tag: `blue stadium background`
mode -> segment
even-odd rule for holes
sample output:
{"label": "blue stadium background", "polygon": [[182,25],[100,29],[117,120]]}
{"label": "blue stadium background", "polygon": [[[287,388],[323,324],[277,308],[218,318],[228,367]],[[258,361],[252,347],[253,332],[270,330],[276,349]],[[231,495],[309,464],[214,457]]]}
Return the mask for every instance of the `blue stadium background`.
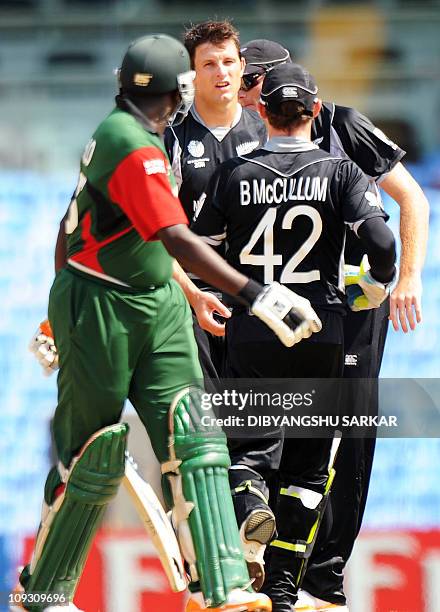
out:
{"label": "blue stadium background", "polygon": [[[48,293],[53,277],[53,249],[59,223],[76,182],[76,175],[44,175],[33,173],[0,173],[0,290],[2,295],[0,326],[0,466],[0,591],[10,587],[13,579],[12,572],[19,536],[31,532],[38,524],[43,483],[49,466],[49,420],[56,404],[56,390],[55,377],[46,379],[27,348],[29,340],[39,321],[45,317]],[[438,467],[440,459],[440,439],[381,439],[378,443],[373,479],[364,527],[409,527],[428,528],[440,525],[440,489],[438,485]],[[431,233],[424,277],[424,323],[415,332],[408,335],[390,329],[382,372],[383,377],[435,378],[440,370],[440,326],[437,314],[440,309],[440,190],[428,189],[427,193],[431,203]],[[395,203],[387,202],[387,209],[392,215],[391,223],[397,232],[398,224]],[[412,168],[423,182],[427,166]]]}

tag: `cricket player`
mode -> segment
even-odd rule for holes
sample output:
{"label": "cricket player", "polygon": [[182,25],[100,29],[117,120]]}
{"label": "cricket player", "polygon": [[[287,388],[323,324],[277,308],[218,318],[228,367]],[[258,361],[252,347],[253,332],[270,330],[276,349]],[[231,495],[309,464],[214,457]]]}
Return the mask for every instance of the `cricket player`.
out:
{"label": "cricket player", "polygon": [[[380,308],[357,311],[348,309],[344,321],[344,378],[378,378],[390,319],[396,332],[401,327],[405,333],[421,322],[422,314],[421,296],[422,291],[421,274],[426,250],[429,216],[429,205],[420,187],[400,162],[406,153],[385,136],[371,121],[356,110],[324,101],[321,110],[312,123],[312,139],[322,150],[352,159],[376,185],[380,185],[399,205],[401,250],[398,281],[390,296]],[[338,476],[334,485],[326,518],[332,517],[331,523],[321,530],[303,584],[306,593],[301,593],[296,609],[305,611],[324,609],[329,605],[338,606],[342,612],[347,609],[343,586],[343,570],[350,556],[361,525],[366,503],[375,447],[375,438],[342,438],[335,465]],[[241,51],[246,63],[239,96],[240,103],[246,108],[257,109],[264,75],[281,60],[291,61],[286,50],[276,42],[264,39],[257,39],[244,44]],[[346,263],[358,266],[362,258],[363,245],[351,231],[348,235],[344,258]],[[369,414],[377,412],[377,405],[364,407]],[[361,403],[366,399],[360,396],[355,401]]]}
{"label": "cricket player", "polygon": [[[129,397],[150,437],[156,455],[162,466],[164,491],[190,575],[191,591],[186,610],[271,611],[269,597],[252,592],[235,519],[228,479],[229,457],[224,434],[218,427],[202,425],[199,384],[202,378],[188,304],[178,284],[172,278],[173,256],[207,282],[236,297],[275,330],[281,341],[290,346],[320,329],[320,321],[308,302],[276,284],[266,287],[236,271],[187,228],[187,218],[178,199],[176,186],[161,138],[168,121],[193,102],[193,78],[188,53],[181,43],[161,33],[139,38],[128,47],[119,72],[120,91],[114,109],[98,127],[82,155],[79,181],[64,224],[67,241],[67,263],[57,274],[50,292],[49,316],[59,354],[58,401],[52,428],[60,462],[48,474],[44,494],[43,514],[31,563],[23,569],[19,580],[24,590],[23,607],[31,611],[76,609],[72,601],[93,538],[108,503],[114,498],[123,475],[128,426],[120,422],[124,402]],[[69,607],[48,606],[31,598],[34,593],[63,593],[70,602]]]}
{"label": "cricket player", "polygon": [[[321,112],[321,102],[317,96],[318,89],[312,76],[301,66],[291,63],[283,63],[272,68],[264,77],[259,110],[268,127],[269,141],[258,151],[238,157],[222,164],[209,184],[206,201],[193,227],[194,231],[210,242],[223,240],[227,243],[226,259],[232,266],[259,282],[266,283],[278,281],[310,301],[323,324],[322,332],[286,351],[247,309],[237,304],[227,325],[227,376],[245,378],[335,378],[343,376],[343,317],[345,309],[343,254],[347,227],[357,234],[366,254],[357,280],[363,298],[376,308],[386,299],[395,273],[395,240],[385,221],[386,216],[368,179],[352,161],[323,151],[311,140],[312,121]],[[290,612],[293,608],[327,501],[334,474],[332,460],[334,445],[332,439],[286,439],[278,472],[278,488],[275,509],[278,534],[270,545],[264,591],[271,596],[274,612]],[[229,472],[239,480],[252,483],[247,487],[247,503],[235,504],[239,525],[246,522],[250,511],[264,507],[267,490],[262,475],[267,474],[267,455],[261,451],[259,463],[254,439],[231,449],[232,468]]]}
{"label": "cricket player", "polygon": [[[179,125],[170,127],[165,133],[165,142],[179,190],[179,197],[190,222],[196,218],[205,201],[207,185],[218,164],[239,154],[247,153],[261,146],[267,139],[265,127],[257,112],[242,108],[237,99],[245,62],[240,58],[240,45],[237,31],[229,21],[207,21],[195,25],[185,32],[184,43],[190,55],[192,67],[195,71],[195,96],[194,103],[185,119]],[[219,323],[213,331],[218,337],[203,330],[195,320],[194,328],[202,369],[207,380],[218,378],[223,367],[224,357],[224,326]],[[196,286],[205,290],[210,288],[203,281],[195,279]],[[228,310],[220,307],[218,311],[224,318],[229,316]]]}

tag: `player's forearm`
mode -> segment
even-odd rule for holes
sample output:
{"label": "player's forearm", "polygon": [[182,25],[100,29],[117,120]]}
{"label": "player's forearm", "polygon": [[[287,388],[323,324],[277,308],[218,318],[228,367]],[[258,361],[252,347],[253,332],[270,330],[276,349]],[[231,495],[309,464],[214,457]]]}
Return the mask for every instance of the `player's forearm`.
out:
{"label": "player's forearm", "polygon": [[363,222],[358,231],[358,235],[362,242],[367,253],[371,271],[373,278],[383,283],[387,283],[394,277],[395,271],[396,252],[394,236],[382,217],[374,217]]}
{"label": "player's forearm", "polygon": [[428,234],[429,210],[429,204],[423,194],[418,203],[414,207],[414,197],[409,197],[400,203],[400,235],[401,245],[400,268],[400,278],[408,276],[417,275],[421,274],[425,259]]}
{"label": "player's forearm", "polygon": [[192,272],[211,285],[230,295],[236,296],[244,288],[248,281],[247,277],[231,267],[212,249],[204,243],[184,225],[178,225],[158,231],[158,236],[162,241],[170,254],[186,269]]}
{"label": "player's forearm", "polygon": [[191,280],[179,264],[177,260],[174,260],[173,265],[173,278],[177,281],[191,306],[195,307],[194,306],[200,293],[201,293],[199,289]]}
{"label": "player's forearm", "polygon": [[399,279],[414,276],[420,276],[425,258],[428,235],[429,213],[429,204],[421,188],[400,162],[381,183],[381,187],[396,201],[400,208],[400,238],[401,244],[400,267]]}
{"label": "player's forearm", "polygon": [[65,218],[63,218],[60,224],[56,243],[55,252],[55,272],[57,272],[65,266],[67,258],[67,252],[66,235],[64,229],[64,224]]}

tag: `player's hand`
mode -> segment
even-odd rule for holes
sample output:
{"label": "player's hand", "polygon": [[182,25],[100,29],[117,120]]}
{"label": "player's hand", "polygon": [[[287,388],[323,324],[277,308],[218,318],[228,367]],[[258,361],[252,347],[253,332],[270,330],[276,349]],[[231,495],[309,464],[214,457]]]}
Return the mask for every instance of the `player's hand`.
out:
{"label": "player's hand", "polygon": [[193,299],[191,304],[196,315],[200,327],[206,331],[216,336],[225,336],[225,323],[218,322],[214,317],[216,313],[225,319],[229,318],[231,314],[228,308],[218,300],[216,296],[208,292],[200,291],[197,295],[196,299]]}
{"label": "player's hand", "polygon": [[32,338],[30,343],[29,348],[41,365],[46,376],[50,376],[53,372],[59,368],[58,357],[58,353],[54,342],[53,333],[49,321],[45,319],[39,326]]}
{"label": "player's hand", "polygon": [[322,323],[308,300],[298,295],[281,284],[274,282],[264,288],[252,304],[250,309],[252,313],[263,321],[278,337],[285,346],[290,347],[322,329]]}
{"label": "player's hand", "polygon": [[374,279],[371,274],[367,255],[364,255],[360,266],[345,265],[344,272],[344,276],[348,306],[355,312],[379,307],[389,294],[391,282],[384,284]]}
{"label": "player's hand", "polygon": [[390,297],[390,314],[389,318],[395,331],[399,331],[399,321],[403,332],[408,333],[408,323],[410,329],[414,331],[416,324],[422,322],[422,308],[421,304],[422,288],[422,284],[420,275],[415,275],[411,276],[401,276]]}

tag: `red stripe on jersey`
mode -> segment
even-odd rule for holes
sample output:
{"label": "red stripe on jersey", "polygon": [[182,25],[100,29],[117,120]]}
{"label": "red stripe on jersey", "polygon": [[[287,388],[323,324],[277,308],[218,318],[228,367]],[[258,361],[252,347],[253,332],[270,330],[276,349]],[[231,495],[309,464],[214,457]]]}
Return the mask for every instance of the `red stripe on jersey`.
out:
{"label": "red stripe on jersey", "polygon": [[166,156],[159,148],[152,146],[137,149],[123,159],[116,168],[108,184],[109,195],[113,202],[117,203],[132,222],[135,228],[145,241],[152,240],[160,229],[179,224],[189,224],[179,199],[173,194],[168,174],[169,170],[169,162]]}
{"label": "red stripe on jersey", "polygon": [[91,212],[90,211],[85,214],[81,223],[82,226],[81,237],[84,243],[81,252],[75,254],[71,256],[71,259],[88,267],[98,272],[102,272],[104,271],[98,260],[98,251],[104,246],[116,240],[125,234],[132,230],[132,226],[126,228],[120,232],[102,241],[97,241],[91,232],[92,220]]}

